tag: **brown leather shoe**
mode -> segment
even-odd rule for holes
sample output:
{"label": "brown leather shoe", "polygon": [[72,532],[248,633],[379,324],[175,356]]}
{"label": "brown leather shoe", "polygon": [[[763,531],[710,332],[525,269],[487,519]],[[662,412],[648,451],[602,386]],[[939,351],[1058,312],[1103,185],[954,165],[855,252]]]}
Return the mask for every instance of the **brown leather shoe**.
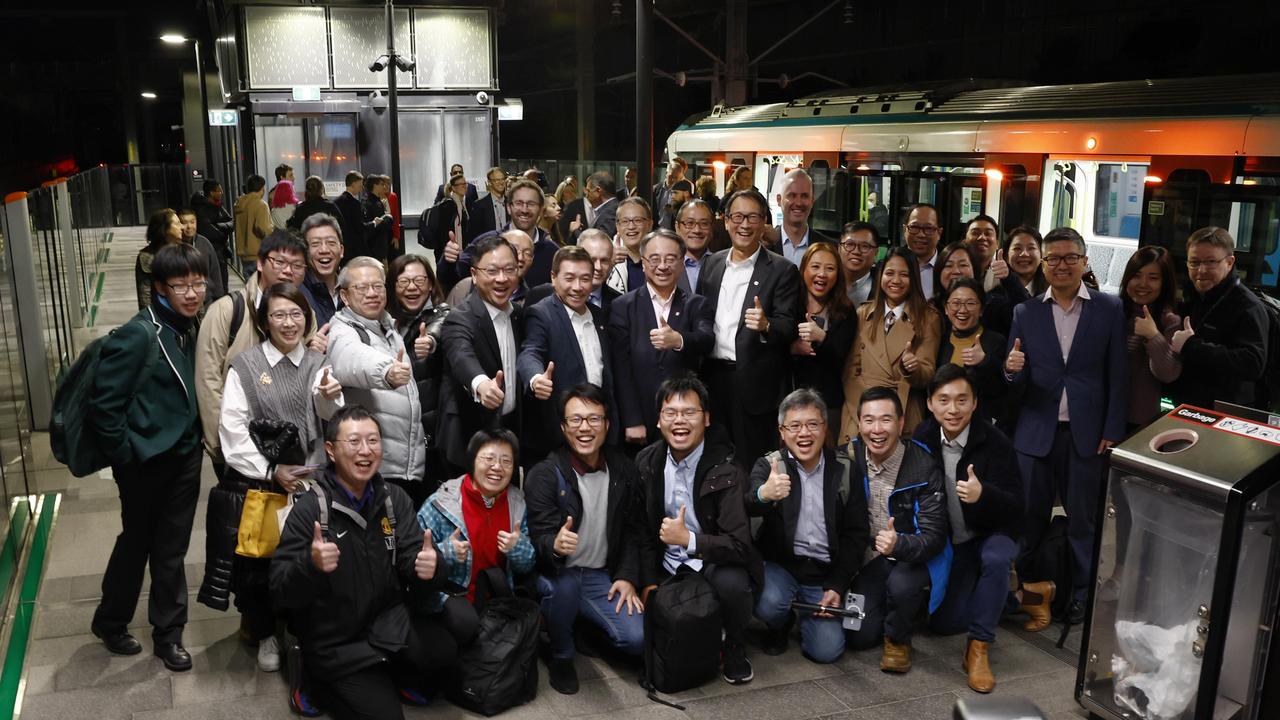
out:
{"label": "brown leather shoe", "polygon": [[881,662],[880,666],[882,671],[896,673],[907,673],[911,668],[911,644],[899,644],[892,641],[889,637],[885,636]]}
{"label": "brown leather shoe", "polygon": [[989,693],[995,688],[995,678],[989,667],[989,643],[969,638],[963,663],[963,667],[968,676],[968,686],[973,690],[980,693]]}
{"label": "brown leather shoe", "polygon": [[1029,618],[1023,625],[1024,630],[1031,632],[1040,632],[1049,626],[1051,621],[1051,604],[1056,594],[1056,585],[1051,581],[1043,581],[1045,582],[1023,583],[1024,599],[1027,592],[1038,594],[1041,598],[1041,602],[1020,604],[1019,610],[1027,614]]}

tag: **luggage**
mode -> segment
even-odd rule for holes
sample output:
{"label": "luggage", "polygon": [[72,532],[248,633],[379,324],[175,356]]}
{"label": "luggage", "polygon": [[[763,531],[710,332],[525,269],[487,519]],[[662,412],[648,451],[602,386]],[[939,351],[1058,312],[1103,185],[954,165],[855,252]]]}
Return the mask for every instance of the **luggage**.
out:
{"label": "luggage", "polygon": [[715,678],[719,672],[722,632],[720,604],[714,589],[702,574],[682,565],[676,574],[667,579],[651,592],[645,605],[644,620],[645,627],[644,650],[645,675],[643,683],[648,690],[651,700],[682,709],[657,697],[655,692],[674,693],[695,687]]}

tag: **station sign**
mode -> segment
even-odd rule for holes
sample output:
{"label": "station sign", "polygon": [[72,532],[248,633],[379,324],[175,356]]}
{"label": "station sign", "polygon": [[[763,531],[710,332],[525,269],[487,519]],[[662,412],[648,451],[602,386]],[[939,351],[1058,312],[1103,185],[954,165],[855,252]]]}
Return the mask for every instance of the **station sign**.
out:
{"label": "station sign", "polygon": [[234,109],[222,109],[218,110],[208,110],[208,117],[209,125],[214,127],[221,126],[236,126],[238,123],[238,112]]}

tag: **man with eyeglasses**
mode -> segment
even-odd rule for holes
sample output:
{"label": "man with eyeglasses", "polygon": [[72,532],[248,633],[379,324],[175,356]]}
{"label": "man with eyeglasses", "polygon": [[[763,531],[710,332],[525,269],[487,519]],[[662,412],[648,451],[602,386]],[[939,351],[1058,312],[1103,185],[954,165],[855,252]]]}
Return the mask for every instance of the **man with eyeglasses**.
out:
{"label": "man with eyeglasses", "polygon": [[[551,259],[559,247],[546,231],[538,226],[544,202],[543,190],[535,182],[525,179],[518,179],[507,185],[506,208],[510,222],[498,226],[501,233],[514,229],[526,233],[533,240],[534,254],[524,273],[525,281],[531,288],[551,281]],[[451,287],[462,277],[471,271],[474,255],[473,242],[464,250],[452,242],[447,245],[443,257],[446,262],[438,267],[439,278],[446,287]],[[482,212],[478,209],[485,199],[483,198],[472,211],[471,217],[474,221]],[[478,240],[479,233],[469,236]],[[451,262],[450,257],[455,257],[457,262]]]}
{"label": "man with eyeglasses", "polygon": [[[869,539],[865,493],[852,477],[850,461],[841,450],[825,449],[827,406],[818,392],[804,387],[787,395],[778,408],[778,427],[782,448],[757,459],[750,475],[751,488],[747,493],[748,514],[763,517],[755,542],[764,558],[764,587],[755,607],[756,616],[769,627],[764,646],[767,655],[783,654],[795,619],[791,607],[792,600],[832,607],[845,607],[845,595],[862,562]],[[834,663],[844,653],[845,639],[841,618],[827,613],[804,613],[800,619],[802,653],[815,663]]]}
{"label": "man with eyeglasses", "polygon": [[[601,171],[592,174],[585,180],[583,196],[568,204],[562,213],[559,222],[561,236],[567,238],[566,244],[577,244],[580,234],[589,229],[599,229],[611,237],[617,233],[616,214],[619,199],[616,192],[614,179],[609,173]],[[578,229],[571,229],[576,222]]]}
{"label": "man with eyeglasses", "polygon": [[329,323],[333,316],[343,306],[338,287],[338,273],[344,250],[341,227],[337,218],[326,213],[316,213],[304,220],[301,227],[301,234],[307,249],[307,270],[300,287],[307,299],[318,323],[322,328]]}
{"label": "man with eyeglasses", "polygon": [[812,178],[802,167],[790,171],[785,174],[776,200],[782,209],[782,224],[773,229],[779,239],[778,248],[781,255],[797,267],[812,241],[832,242],[831,238],[820,232],[812,229],[809,222],[814,203]]}
{"label": "man with eyeglasses", "polygon": [[563,390],[586,383],[602,388],[606,396],[612,396],[614,388],[607,332],[602,313],[588,302],[594,272],[590,255],[580,246],[566,246],[557,251],[553,259],[553,295],[524,310],[524,336],[517,362],[520,388],[529,395],[526,416],[532,422],[526,423],[524,436],[530,465],[546,453],[559,446],[563,438],[556,430],[558,413],[557,398]]}
{"label": "man with eyeglasses", "polygon": [[580,617],[598,627],[614,649],[636,657],[643,651],[643,605],[637,592],[641,586],[640,545],[643,530],[634,506],[640,488],[636,466],[622,452],[606,446],[611,414],[607,394],[594,384],[573,385],[559,396],[558,426],[564,445],[531,469],[524,484],[530,535],[537,553],[542,609],[551,644],[548,665],[551,686],[562,694],[573,694],[579,689],[575,666],[574,623]]}
{"label": "man with eyeglasses", "polygon": [[1173,387],[1174,401],[1211,409],[1215,400],[1266,408],[1269,403],[1260,386],[1263,380],[1274,382],[1279,379],[1263,377],[1268,361],[1267,341],[1270,320],[1263,304],[1235,275],[1235,240],[1224,228],[1210,226],[1191,233],[1187,243],[1187,265],[1191,288],[1181,312],[1185,323],[1173,336],[1172,347],[1182,360],[1183,372]]}
{"label": "man with eyeglasses", "polygon": [[1066,620],[1073,624],[1083,621],[1088,582],[1092,572],[1094,532],[1106,450],[1125,437],[1128,406],[1128,357],[1124,309],[1118,297],[1088,288],[1082,279],[1088,267],[1087,246],[1077,231],[1063,227],[1047,232],[1042,243],[1049,291],[1015,307],[1004,370],[1007,381],[1023,395],[1014,442],[1025,487],[1027,513],[1020,568],[1025,571],[1048,526],[1056,497],[1061,499],[1069,520],[1068,537],[1074,563],[1072,599]]}
{"label": "man with eyeglasses", "polygon": [[[551,295],[550,284],[544,284],[546,291],[535,298],[525,280],[534,257],[535,252],[532,238],[523,231],[513,228],[497,234],[509,242],[516,251],[518,283],[511,297],[512,303],[519,308]],[[459,306],[474,289],[474,283],[471,277],[466,277],[457,282],[448,293],[446,303],[451,306]]]}
{"label": "man with eyeglasses", "polygon": [[487,194],[472,202],[468,207],[469,214],[467,223],[464,229],[466,245],[484,233],[500,229],[507,225],[508,219],[506,204],[507,178],[505,172],[500,167],[491,167],[486,174],[486,184]]}
{"label": "man with eyeglasses", "polygon": [[842,268],[845,276],[847,293],[855,308],[859,305],[869,300],[873,289],[874,275],[873,270],[879,248],[879,235],[874,225],[868,222],[852,222],[844,226],[839,244],[841,252]]}
{"label": "man with eyeglasses", "polygon": [[[221,478],[224,465],[221,454],[218,433],[222,394],[231,360],[241,352],[265,340],[266,336],[253,320],[265,289],[282,282],[296,285],[302,280],[306,267],[306,247],[292,231],[279,230],[269,233],[258,248],[257,271],[246,280],[244,287],[221,298],[209,306],[199,326],[195,359],[196,394],[199,400],[205,450],[210,455],[216,475]],[[316,331],[307,340],[308,347],[321,353],[325,350],[325,338]],[[319,327],[313,320],[311,327]]]}
{"label": "man with eyeglasses", "polygon": [[942,236],[939,214],[933,205],[926,203],[918,203],[910,208],[903,226],[903,234],[907,246],[916,257],[919,266],[920,284],[926,299],[931,299],[940,289],[934,287],[934,266],[937,260],[937,249]]}
{"label": "man with eyeglasses", "polygon": [[735,447],[735,458],[745,469],[774,445],[771,416],[775,413],[787,373],[791,342],[796,339],[800,281],[798,268],[760,245],[768,217],[767,200],[756,190],[750,189],[735,192],[725,200],[725,222],[733,247],[713,254],[700,275],[698,294],[707,298],[707,313],[714,318],[715,342],[703,373],[711,392],[713,413],[726,425]]}
{"label": "man with eyeglasses", "polygon": [[333,369],[333,377],[342,384],[347,403],[362,405],[372,413],[380,425],[383,445],[381,472],[383,478],[404,490],[417,507],[429,494],[424,478],[425,462],[425,441],[417,383],[412,381],[412,361],[386,307],[387,292],[384,265],[378,260],[368,256],[354,258],[339,272],[338,287],[344,307],[335,314],[331,323],[327,355]]}
{"label": "man with eyeglasses", "polygon": [[684,204],[676,216],[676,234],[683,240],[685,248],[685,256],[683,260],[683,272],[678,275],[677,282],[679,286],[685,293],[692,294],[698,286],[698,281],[702,270],[710,253],[710,243],[714,229],[714,211],[706,201],[695,197]]}
{"label": "man with eyeglasses", "polygon": [[122,526],[103,576],[102,595],[90,628],[112,654],[133,655],[142,652],[142,646],[128,631],[141,592],[144,570],[149,564],[151,581],[148,618],[153,628],[154,652],[170,671],[183,671],[191,668],[191,659],[181,642],[187,618],[188,587],[183,569],[200,489],[201,437],[193,358],[195,351],[194,325],[207,290],[206,261],[194,247],[181,243],[160,247],[151,265],[152,286],[151,303],[104,340],[92,392],[85,412],[100,450],[109,460],[120,495]]}
{"label": "man with eyeglasses", "polygon": [[713,343],[714,333],[710,316],[705,313],[705,299],[677,286],[686,249],[680,237],[666,230],[657,230],[647,235],[641,242],[640,250],[646,274],[646,284],[629,292],[615,303],[609,318],[610,341],[613,349],[615,388],[626,443],[634,447],[657,440],[657,411],[652,401],[661,383],[678,374],[696,372]]}
{"label": "man with eyeglasses", "polygon": [[645,200],[639,197],[632,197],[620,202],[616,214],[617,234],[614,240],[614,258],[615,264],[606,282],[620,293],[624,294],[644,284],[644,270],[639,251],[641,240],[649,233],[653,226],[651,208]]}
{"label": "man with eyeglasses", "polygon": [[656,399],[662,438],[640,452],[636,460],[640,478],[640,496],[637,508],[642,523],[641,560],[642,603],[660,583],[684,567],[704,574],[720,601],[724,635],[721,651],[723,680],[731,684],[744,684],[753,680],[753,670],[745,649],[745,629],[752,612],[753,588],[759,589],[763,582],[763,565],[752,543],[743,494],[747,475],[732,459],[735,451],[721,430],[713,428],[706,385],[690,374],[670,378],[659,387]]}
{"label": "man with eyeglasses", "polygon": [[[464,207],[469,210],[478,200],[478,192],[476,186],[469,181],[466,181],[466,188],[464,196]],[[441,183],[438,187],[437,194],[432,205],[438,205],[445,199],[446,193],[446,187],[445,183]],[[449,172],[447,177],[452,178],[457,175],[465,175],[463,165],[456,163],[450,166]]]}

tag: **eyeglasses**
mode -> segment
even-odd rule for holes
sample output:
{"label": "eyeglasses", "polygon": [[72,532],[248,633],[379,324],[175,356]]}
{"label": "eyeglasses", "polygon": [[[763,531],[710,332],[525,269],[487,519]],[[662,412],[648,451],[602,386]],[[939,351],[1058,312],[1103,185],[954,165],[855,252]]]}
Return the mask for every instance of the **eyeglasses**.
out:
{"label": "eyeglasses", "polygon": [[387,289],[383,283],[360,283],[362,284],[351,285],[346,288],[349,292],[353,292],[359,295],[363,295],[371,293],[378,295],[384,295]]}
{"label": "eyeglasses", "polygon": [[290,320],[296,323],[304,322],[307,316],[300,310],[292,311],[278,311],[269,313],[268,317],[272,322],[281,323]]}
{"label": "eyeglasses", "polygon": [[193,292],[198,295],[206,292],[209,284],[205,281],[198,281],[194,283],[180,283],[176,284],[166,283],[167,286],[175,293],[181,297]]}
{"label": "eyeglasses", "polygon": [[874,252],[878,249],[878,245],[871,243],[862,243],[848,241],[840,243],[840,247],[847,253],[860,253],[864,254]]}
{"label": "eyeglasses", "polygon": [[495,279],[503,275],[510,277],[515,277],[518,273],[518,269],[514,266],[491,266],[483,268],[475,268],[491,279]]}
{"label": "eyeglasses", "polygon": [[967,237],[976,238],[981,237],[992,238],[996,237],[996,233],[994,229],[989,228],[985,229],[971,228],[967,233]]}
{"label": "eyeglasses", "polygon": [[270,262],[276,271],[282,271],[288,268],[296,272],[303,272],[305,269],[305,264],[302,262],[291,262],[285,259],[275,257],[268,254],[267,258]]}
{"label": "eyeglasses", "polygon": [[426,276],[417,276],[415,277],[402,277],[396,280],[396,287],[400,289],[406,289],[411,285],[423,290],[428,286],[429,280]]}
{"label": "eyeglasses", "polygon": [[1228,255],[1223,257],[1211,260],[1196,260],[1188,259],[1187,264],[1188,268],[1192,271],[1196,271],[1202,268],[1209,269],[1213,269],[1227,260]]}
{"label": "eyeglasses", "polygon": [[571,428],[580,428],[584,422],[591,428],[600,428],[605,420],[605,416],[598,414],[586,415],[588,416],[575,415],[569,416],[564,418],[564,424]]}
{"label": "eyeglasses", "polygon": [[911,234],[916,235],[932,235],[937,233],[940,229],[937,225],[923,225],[914,223],[906,226],[907,231]]}
{"label": "eyeglasses", "polygon": [[732,213],[724,216],[735,224],[740,224],[745,223],[752,224],[756,224],[764,222],[767,216],[761,213]]}
{"label": "eyeglasses", "polygon": [[647,217],[634,217],[630,218],[616,218],[616,224],[620,226],[639,226],[651,222],[651,219]]}
{"label": "eyeglasses", "polygon": [[660,417],[666,421],[673,421],[678,418],[688,420],[692,420],[702,414],[704,410],[698,409],[687,409],[679,410],[671,408],[661,410]]}
{"label": "eyeglasses", "polygon": [[478,455],[476,459],[489,466],[498,466],[504,469],[509,469],[513,468],[514,464],[513,458],[509,456],[499,456],[491,454],[485,454],[483,455]]}
{"label": "eyeglasses", "polygon": [[675,266],[681,263],[681,257],[676,255],[650,255],[643,258],[646,263],[653,267]]}
{"label": "eyeglasses", "polygon": [[329,237],[324,238],[319,238],[308,241],[308,248],[311,250],[315,250],[323,248],[328,249],[335,249],[341,246],[341,242],[337,238]]}
{"label": "eyeglasses", "polygon": [[381,439],[377,436],[372,436],[367,438],[351,437],[340,440],[344,445],[353,452],[365,447],[371,450],[377,450],[381,445]]}
{"label": "eyeglasses", "polygon": [[947,309],[952,311],[973,310],[979,307],[981,305],[975,300],[949,300],[946,304]]}
{"label": "eyeglasses", "polygon": [[1045,263],[1051,267],[1056,267],[1064,262],[1069,267],[1075,267],[1086,256],[1075,253],[1071,253],[1062,256],[1054,255],[1049,255],[1044,257]]}
{"label": "eyeglasses", "polygon": [[541,207],[542,202],[538,201],[512,200],[510,204],[513,208],[522,209],[532,209]]}
{"label": "eyeglasses", "polygon": [[678,223],[682,228],[689,230],[696,228],[705,230],[708,229],[712,226],[712,222],[709,220],[683,220]]}
{"label": "eyeglasses", "polygon": [[807,430],[812,433],[820,432],[826,424],[821,420],[810,420],[803,422],[794,422],[781,425],[781,429],[790,434],[794,435],[799,433],[803,430]]}

